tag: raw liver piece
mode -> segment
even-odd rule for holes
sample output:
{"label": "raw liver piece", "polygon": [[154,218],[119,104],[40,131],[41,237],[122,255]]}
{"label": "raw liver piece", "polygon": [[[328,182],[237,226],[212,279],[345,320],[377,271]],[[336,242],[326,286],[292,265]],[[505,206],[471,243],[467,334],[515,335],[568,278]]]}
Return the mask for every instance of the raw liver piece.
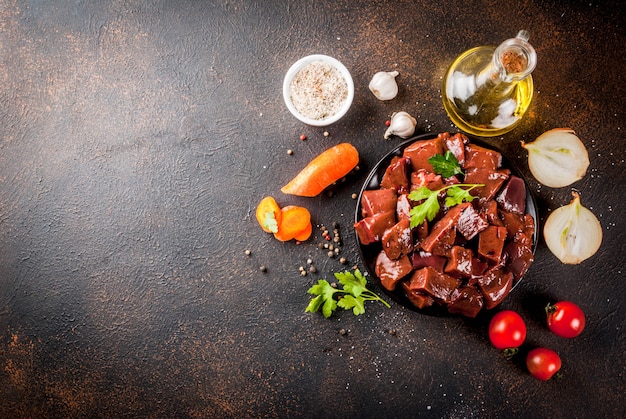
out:
{"label": "raw liver piece", "polygon": [[445,267],[444,272],[457,278],[468,278],[472,276],[473,272],[473,253],[471,249],[468,249],[461,246],[454,246],[451,250],[449,259]]}
{"label": "raw liver piece", "polygon": [[425,294],[415,291],[409,289],[407,282],[401,282],[403,289],[404,287],[405,294],[411,303],[418,308],[421,309],[431,306],[435,302],[433,298]]}
{"label": "raw liver piece", "polygon": [[450,313],[459,314],[471,318],[475,318],[482,308],[483,306],[483,295],[474,287],[469,285],[453,290],[451,297],[451,301],[447,308]]}
{"label": "raw liver piece", "polygon": [[439,272],[443,273],[445,266],[447,262],[447,257],[435,255],[427,252],[420,251],[418,252],[413,252],[411,256],[413,268],[417,270],[429,266],[433,268]]}
{"label": "raw liver piece", "polygon": [[408,198],[408,194],[402,194],[397,197],[396,211],[397,219],[399,220],[406,219],[410,219],[410,214],[411,204]]}
{"label": "raw liver piece", "polygon": [[517,281],[523,277],[534,260],[532,249],[530,244],[524,244],[516,242],[511,242],[505,247],[504,252],[508,259],[507,269],[513,274],[514,281]]}
{"label": "raw liver piece", "polygon": [[400,258],[401,256],[408,255],[413,249],[413,241],[411,227],[408,218],[400,221],[390,228],[387,229],[383,235],[381,240],[383,249],[389,258],[394,260]]}
{"label": "raw liver piece", "polygon": [[420,169],[424,169],[431,172],[434,172],[432,165],[428,161],[428,159],[438,154],[443,154],[443,143],[442,138],[438,137],[431,140],[418,141],[410,145],[404,150],[403,155],[410,158],[413,172]]}
{"label": "raw liver piece", "polygon": [[444,134],[439,134],[443,140],[444,148],[452,152],[460,166],[464,168],[465,162],[465,146],[469,141],[468,137],[460,133],[455,134],[454,136],[450,137],[449,133],[442,133]]}
{"label": "raw liver piece", "polygon": [[460,281],[445,273],[441,273],[430,267],[424,267],[424,268],[414,271],[407,281],[407,286],[409,290],[427,294],[442,303],[449,303],[451,292],[460,285]]}
{"label": "raw liver piece", "polygon": [[497,204],[494,200],[486,201],[482,201],[478,200],[477,204],[479,208],[479,213],[485,216],[487,221],[492,225],[500,226],[504,225],[499,217],[499,213]]}
{"label": "raw liver piece", "polygon": [[461,213],[457,221],[457,230],[465,239],[470,240],[483,230],[489,226],[489,223],[471,206],[467,206]]}
{"label": "raw liver piece", "polygon": [[452,208],[435,224],[430,233],[425,239],[420,242],[420,245],[422,249],[428,252],[444,256],[448,256],[450,250],[455,243],[456,235],[456,223],[462,211],[472,204],[468,203],[462,203]]}
{"label": "raw liver piece", "polygon": [[423,186],[424,186],[433,191],[441,189],[444,185],[441,175],[434,174],[425,169],[420,169],[411,173],[411,190],[416,190]]}
{"label": "raw liver piece", "polygon": [[384,251],[381,251],[377,257],[375,268],[376,275],[380,278],[382,286],[389,291],[393,291],[399,281],[413,271],[413,266],[408,256],[404,256],[396,260],[389,259]]}
{"label": "raw liver piece", "polygon": [[508,237],[513,239],[516,242],[531,247],[532,245],[532,239],[534,232],[534,219],[528,213],[522,216],[517,214],[500,210],[500,216],[507,231]]}
{"label": "raw liver piece", "polygon": [[368,245],[375,242],[380,241],[386,229],[394,225],[395,223],[395,210],[382,213],[377,213],[369,217],[364,218],[355,223],[354,227],[358,235],[360,242],[364,245]]}
{"label": "raw liver piece", "polygon": [[504,298],[508,295],[512,287],[513,281],[513,273],[497,268],[487,271],[483,277],[479,278],[478,282],[478,286],[484,298],[484,304],[487,309],[493,308],[500,304]]}
{"label": "raw liver piece", "polygon": [[396,207],[397,195],[395,191],[391,189],[378,189],[374,190],[364,190],[361,197],[361,213],[363,218],[371,216],[375,214],[395,210]]}
{"label": "raw liver piece", "polygon": [[526,196],[526,188],[524,182],[521,178],[511,175],[508,181],[496,198],[496,200],[504,210],[521,215],[525,214]]}
{"label": "raw liver piece", "polygon": [[493,171],[485,168],[473,168],[466,171],[465,179],[465,183],[474,184],[484,184],[484,186],[476,188],[472,190],[472,195],[478,196],[482,200],[492,200],[503,184],[510,177],[510,171],[507,169]]}
{"label": "raw liver piece", "polygon": [[484,148],[474,144],[468,144],[465,148],[465,164],[460,166],[464,169],[480,168],[492,171],[494,171],[500,167],[502,163],[502,155],[497,151]]}
{"label": "raw liver piece", "polygon": [[380,187],[384,189],[392,189],[399,193],[405,193],[409,192],[409,174],[411,170],[411,162],[409,158],[405,157],[394,157],[389,165],[386,169],[381,182]]}
{"label": "raw liver piece", "polygon": [[477,251],[479,256],[497,264],[501,261],[502,252],[507,235],[507,231],[505,227],[489,226],[479,234],[478,248]]}

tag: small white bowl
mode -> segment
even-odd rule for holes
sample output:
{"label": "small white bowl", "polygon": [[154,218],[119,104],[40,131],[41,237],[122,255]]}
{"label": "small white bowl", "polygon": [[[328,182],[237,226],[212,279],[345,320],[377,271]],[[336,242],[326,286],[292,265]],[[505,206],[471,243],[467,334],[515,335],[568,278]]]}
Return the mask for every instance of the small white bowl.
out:
{"label": "small white bowl", "polygon": [[[336,122],[346,114],[352,103],[354,96],[354,84],[351,75],[345,66],[340,62],[334,58],[324,55],[317,54],[308,56],[302,58],[292,65],[286,74],[283,84],[283,96],[286,106],[293,115],[303,123],[313,126],[326,126]],[[333,115],[323,119],[313,119],[305,116],[298,112],[291,100],[290,86],[293,79],[299,71],[310,63],[320,61],[325,62],[330,64],[338,70],[346,81],[348,90],[346,98],[341,108]]]}

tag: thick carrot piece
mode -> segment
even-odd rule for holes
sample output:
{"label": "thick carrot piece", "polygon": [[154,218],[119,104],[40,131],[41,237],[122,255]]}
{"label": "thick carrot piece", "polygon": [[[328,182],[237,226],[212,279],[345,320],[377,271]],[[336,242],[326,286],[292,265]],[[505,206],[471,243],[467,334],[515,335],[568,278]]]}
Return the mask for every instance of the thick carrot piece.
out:
{"label": "thick carrot piece", "polygon": [[301,242],[304,241],[308,240],[312,234],[313,228],[311,223],[309,222],[308,226],[305,229],[294,236],[294,239]]}
{"label": "thick carrot piece", "polygon": [[273,197],[267,196],[262,199],[257,206],[255,215],[258,222],[261,227],[265,232],[272,233],[278,232],[278,229],[281,222],[282,214],[281,209]]}
{"label": "thick carrot piece", "polygon": [[359,154],[355,147],[348,143],[341,143],[326,150],[316,157],[299,173],[286,185],[280,190],[287,194],[310,197],[316,196],[320,193],[327,187],[348,174],[359,162]]}
{"label": "thick carrot piece", "polygon": [[294,205],[290,205],[281,209],[281,221],[278,227],[278,231],[274,235],[275,238],[281,241],[287,241],[293,239],[297,235],[305,230],[310,223],[310,213],[306,208]]}

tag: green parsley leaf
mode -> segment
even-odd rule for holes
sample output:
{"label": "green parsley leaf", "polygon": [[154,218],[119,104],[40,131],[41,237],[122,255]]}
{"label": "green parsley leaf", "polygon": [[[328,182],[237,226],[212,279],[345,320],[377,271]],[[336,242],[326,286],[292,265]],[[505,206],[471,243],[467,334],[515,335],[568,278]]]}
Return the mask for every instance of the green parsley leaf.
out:
{"label": "green parsley leaf", "polygon": [[453,153],[448,149],[444,155],[438,154],[429,158],[428,161],[431,165],[435,173],[440,175],[446,178],[453,176],[457,174],[464,174],[456,158]]}
{"label": "green parsley leaf", "polygon": [[364,314],[365,310],[364,304],[365,300],[360,298],[357,298],[352,295],[346,295],[338,301],[338,306],[347,310],[352,309],[354,315]]}
{"label": "green parsley leaf", "polygon": [[263,221],[263,226],[268,230],[273,233],[277,233],[278,231],[278,224],[275,216],[274,211],[268,211],[264,214]]}
{"label": "green parsley leaf", "polygon": [[447,196],[445,201],[445,205],[449,208],[459,204],[463,202],[471,202],[475,197],[468,192],[474,187],[469,189],[465,189],[455,186],[451,186],[447,191]]}
{"label": "green parsley leaf", "polygon": [[414,207],[409,211],[410,221],[410,228],[414,228],[422,224],[425,220],[432,221],[438,213],[440,209],[440,205],[438,199],[438,195],[439,191],[430,191],[427,187],[423,186],[409,194],[408,198],[413,201],[419,201],[425,199],[421,204]]}
{"label": "green parsley leaf", "polygon": [[390,308],[388,303],[375,293],[367,288],[367,280],[357,268],[353,273],[346,271],[333,274],[344,288],[334,288],[325,279],[321,279],[314,285],[309,288],[308,293],[316,296],[309,303],[304,312],[316,312],[322,309],[322,313],[326,318],[330,317],[338,306],[346,310],[351,309],[356,316],[365,313],[364,301],[379,301],[387,307]]}
{"label": "green parsley leaf", "polygon": [[328,318],[337,307],[337,303],[332,296],[340,290],[333,288],[325,279],[320,279],[317,284],[312,286],[307,292],[312,295],[316,295],[318,296],[311,300],[304,312],[317,312],[321,306],[324,317]]}
{"label": "green parsley leaf", "polygon": [[463,202],[471,202],[475,197],[469,193],[473,188],[484,186],[483,184],[456,184],[445,186],[435,191],[431,191],[427,187],[423,186],[412,192],[408,195],[409,200],[417,201],[424,200],[420,205],[415,206],[409,211],[410,221],[410,227],[413,228],[422,224],[425,220],[432,221],[437,215],[440,209],[440,204],[438,198],[439,193],[445,191],[446,195],[445,205],[450,208]]}
{"label": "green parsley leaf", "polygon": [[334,273],[335,276],[343,286],[343,289],[350,294],[355,297],[359,297],[363,292],[366,288],[366,282],[361,280],[351,273],[346,271],[342,273]]}

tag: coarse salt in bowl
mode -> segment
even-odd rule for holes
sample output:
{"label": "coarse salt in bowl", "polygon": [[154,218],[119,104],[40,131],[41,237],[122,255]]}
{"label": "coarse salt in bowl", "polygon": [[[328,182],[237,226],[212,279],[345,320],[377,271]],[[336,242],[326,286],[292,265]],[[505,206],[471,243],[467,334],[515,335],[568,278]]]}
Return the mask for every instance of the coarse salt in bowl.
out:
{"label": "coarse salt in bowl", "polygon": [[346,67],[336,59],[326,55],[316,54],[302,58],[292,65],[286,74],[283,84],[283,96],[286,106],[293,115],[303,123],[313,126],[326,126],[336,122],[348,112],[354,97],[354,86],[352,78]]}

